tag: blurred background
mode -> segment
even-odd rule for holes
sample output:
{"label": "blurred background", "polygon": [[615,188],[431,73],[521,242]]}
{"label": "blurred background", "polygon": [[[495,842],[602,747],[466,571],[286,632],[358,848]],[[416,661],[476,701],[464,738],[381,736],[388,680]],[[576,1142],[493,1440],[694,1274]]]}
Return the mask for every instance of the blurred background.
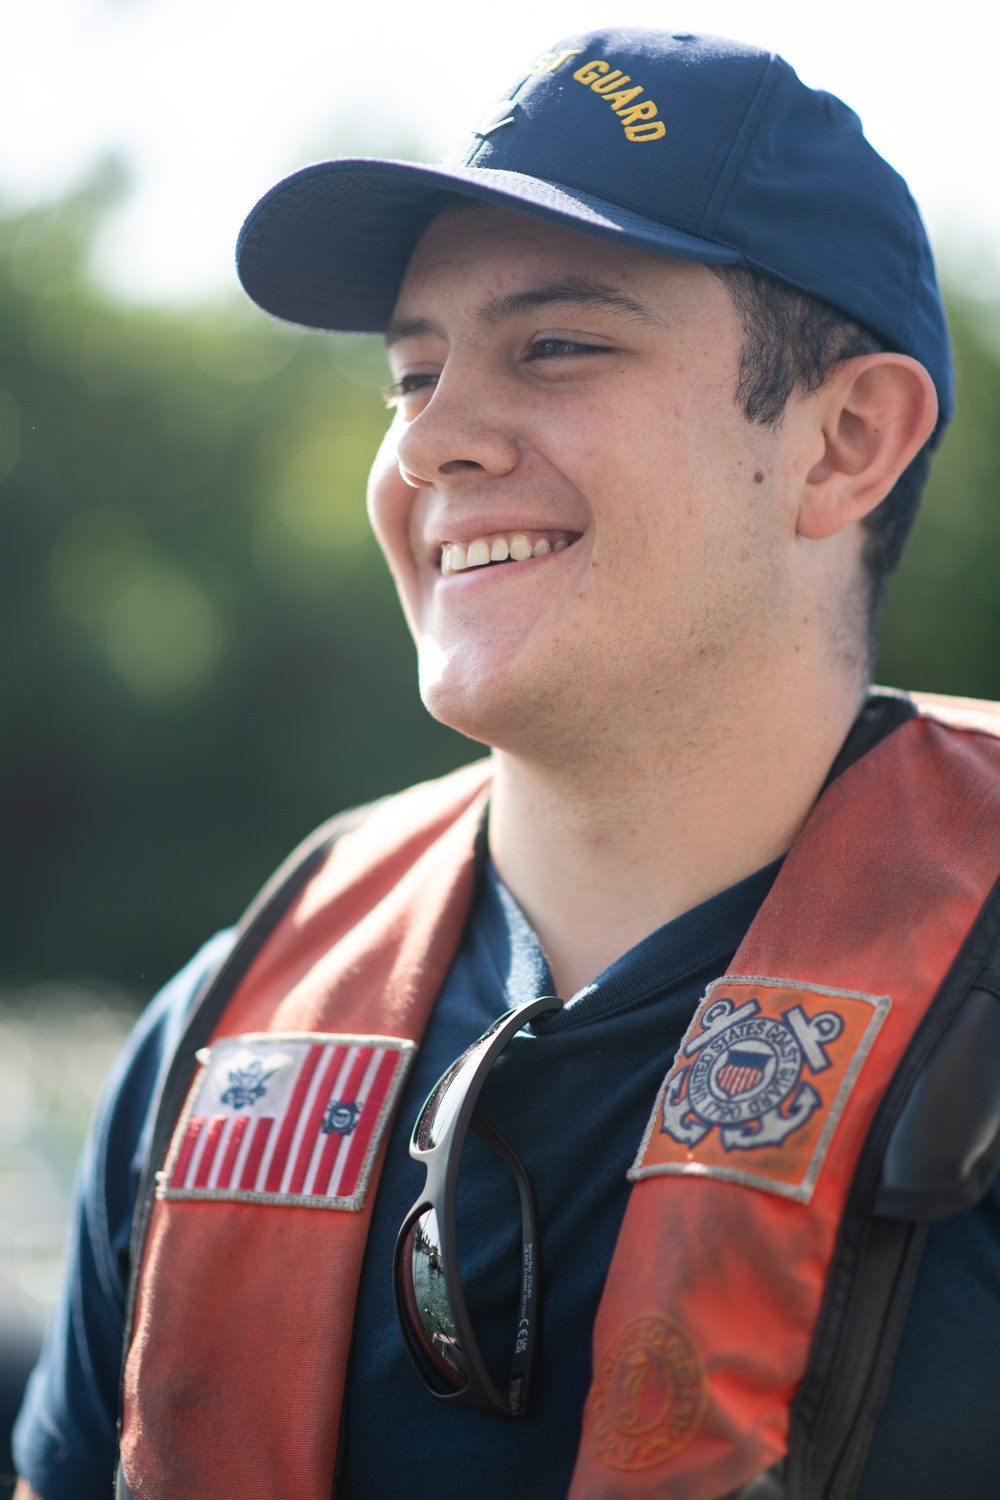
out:
{"label": "blurred background", "polygon": [[[451,0],[428,7],[345,7],[323,0],[3,0],[0,12],[0,1249],[0,1474],[11,1467],[5,1435],[59,1279],[72,1172],[98,1087],[137,1010],[209,934],[233,921],[289,848],[330,812],[472,759],[478,748],[430,721],[416,700],[411,646],[363,516],[364,474],[387,420],[378,391],[386,376],[378,341],[317,335],[275,324],[245,305],[232,274],[232,249],[243,214],[278,176],[324,154],[388,154],[434,160],[560,36],[604,23],[619,6],[507,0],[501,15]],[[958,417],[937,459],[924,510],[883,619],[877,679],[896,685],[1000,698],[1000,204],[995,189],[997,11],[956,0],[949,6],[842,0],[836,18],[788,0],[680,0],[669,8],[639,0],[621,21],[731,34],[781,50],[810,84],[831,88],[859,110],[871,140],[907,177],[927,217],[945,278],[958,358]]]}

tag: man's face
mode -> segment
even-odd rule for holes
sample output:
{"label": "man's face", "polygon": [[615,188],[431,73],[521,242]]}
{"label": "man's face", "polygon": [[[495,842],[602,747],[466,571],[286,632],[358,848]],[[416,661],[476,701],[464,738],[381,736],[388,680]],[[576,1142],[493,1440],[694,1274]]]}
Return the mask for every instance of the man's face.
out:
{"label": "man's face", "polygon": [[488,207],[446,213],[432,223],[412,253],[387,343],[396,389],[396,414],[373,469],[368,507],[419,649],[422,694],[431,713],[465,733],[501,748],[542,757],[603,748],[643,732],[673,695],[734,690],[759,665],[782,622],[783,579],[795,543],[790,468],[778,436],[748,423],[734,401],[742,336],[726,287],[706,267],[634,251],[503,209]]}

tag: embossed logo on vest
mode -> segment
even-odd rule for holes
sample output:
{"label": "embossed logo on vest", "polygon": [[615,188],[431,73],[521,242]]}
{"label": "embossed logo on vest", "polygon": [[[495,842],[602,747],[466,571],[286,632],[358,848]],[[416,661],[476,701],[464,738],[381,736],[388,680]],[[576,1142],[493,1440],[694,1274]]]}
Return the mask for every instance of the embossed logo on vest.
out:
{"label": "embossed logo on vest", "polygon": [[220,1039],[198,1054],[201,1067],[174,1135],[164,1171],[158,1174],[158,1197],[175,1200],[208,1199],[356,1210],[362,1207],[378,1151],[415,1049],[413,1042],[394,1038],[349,1035],[261,1033]]}
{"label": "embossed logo on vest", "polygon": [[685,1174],[718,1177],[809,1201],[831,1137],[889,1005],[888,998],[779,980],[737,977],[713,983],[694,1017],[664,1083],[642,1147],[629,1176],[634,1180],[657,1174]]}
{"label": "embossed logo on vest", "polygon": [[608,1467],[623,1470],[641,1470],[661,1464],[685,1447],[697,1430],[705,1411],[706,1381],[702,1362],[691,1338],[677,1322],[664,1316],[648,1315],[630,1322],[612,1343],[598,1364],[587,1406],[595,1452]]}

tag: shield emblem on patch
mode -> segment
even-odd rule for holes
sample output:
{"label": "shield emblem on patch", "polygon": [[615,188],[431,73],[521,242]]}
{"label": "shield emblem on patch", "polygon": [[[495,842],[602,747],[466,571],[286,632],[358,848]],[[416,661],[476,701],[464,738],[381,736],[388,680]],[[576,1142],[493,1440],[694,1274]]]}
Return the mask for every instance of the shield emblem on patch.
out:
{"label": "shield emblem on patch", "polygon": [[724,1066],[716,1074],[715,1082],[727,1093],[733,1097],[752,1091],[763,1079],[769,1054],[760,1055],[746,1049],[731,1048]]}

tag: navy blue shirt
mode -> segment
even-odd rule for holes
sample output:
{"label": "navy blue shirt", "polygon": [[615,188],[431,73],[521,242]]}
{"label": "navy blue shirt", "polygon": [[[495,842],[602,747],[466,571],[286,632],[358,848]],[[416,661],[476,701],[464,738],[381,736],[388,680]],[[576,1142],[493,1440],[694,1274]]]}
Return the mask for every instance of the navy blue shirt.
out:
{"label": "navy blue shirt", "polygon": [[[357,1303],[341,1473],[346,1500],[403,1492],[415,1500],[477,1495],[477,1500],[555,1500],[568,1487],[590,1375],[592,1324],[628,1195],[627,1176],[660,1084],[706,983],[724,972],[777,872],[776,863],[664,926],[627,953],[563,1009],[516,1036],[487,1081],[480,1108],[523,1158],[535,1189],[540,1221],[542,1325],[537,1375],[528,1418],[510,1423],[439,1404],[427,1394],[407,1360],[393,1315],[390,1270],[396,1231],[424,1182],[406,1147],[415,1116],[441,1071],[507,1007],[553,991],[545,959],[525,917],[489,867],[484,874],[466,932],[426,1033],[397,1116],[374,1209]],[[46,1500],[109,1500],[115,1453],[115,1423],[130,1222],[156,1078],[170,1055],[198,980],[227,950],[225,934],[209,945],[150,1005],[105,1093],[84,1161],[68,1280],[18,1424],[15,1450],[20,1469]],[[994,1500],[1000,1493],[1000,1447],[995,1440],[1000,1372],[1000,1192],[995,1190],[978,1209],[932,1227],[908,1323],[859,1494],[860,1500]],[[518,1272],[520,1222],[515,1188],[503,1164],[471,1135],[462,1170],[458,1223],[463,1276],[479,1341],[501,1380],[509,1363]]]}

